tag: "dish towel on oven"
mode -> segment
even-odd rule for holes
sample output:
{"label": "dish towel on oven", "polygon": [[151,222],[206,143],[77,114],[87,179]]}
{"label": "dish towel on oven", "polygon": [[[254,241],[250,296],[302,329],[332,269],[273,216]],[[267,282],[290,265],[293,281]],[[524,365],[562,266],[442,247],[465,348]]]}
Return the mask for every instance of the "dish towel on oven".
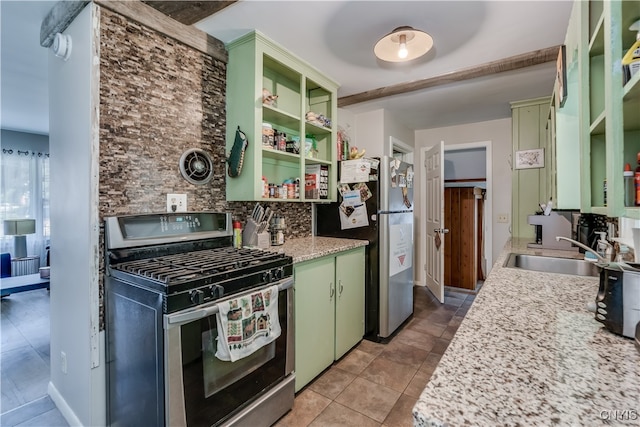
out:
{"label": "dish towel on oven", "polygon": [[281,330],[278,313],[278,286],[274,285],[259,291],[250,293],[218,303],[219,311],[217,318],[217,328],[218,332],[216,357],[221,360],[234,362],[251,354],[265,345],[269,344],[280,336]]}

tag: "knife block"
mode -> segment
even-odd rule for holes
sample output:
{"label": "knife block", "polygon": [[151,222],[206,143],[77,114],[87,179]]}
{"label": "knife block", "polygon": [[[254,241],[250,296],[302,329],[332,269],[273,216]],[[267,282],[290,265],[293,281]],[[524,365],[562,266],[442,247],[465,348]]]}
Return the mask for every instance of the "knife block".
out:
{"label": "knife block", "polygon": [[243,245],[257,247],[261,249],[266,249],[270,247],[270,234],[268,230],[258,233],[259,226],[252,218],[248,218],[247,222],[243,231]]}

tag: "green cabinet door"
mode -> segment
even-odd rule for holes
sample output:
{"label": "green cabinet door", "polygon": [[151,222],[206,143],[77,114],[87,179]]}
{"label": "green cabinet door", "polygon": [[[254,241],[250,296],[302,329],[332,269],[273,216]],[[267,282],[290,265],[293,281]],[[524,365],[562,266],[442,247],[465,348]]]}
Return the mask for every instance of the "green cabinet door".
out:
{"label": "green cabinet door", "polygon": [[333,363],[334,357],[335,305],[335,268],[334,257],[324,257],[294,266],[295,292],[295,349],[296,393],[300,389]]}
{"label": "green cabinet door", "polygon": [[336,287],[335,356],[336,360],[340,358],[360,341],[364,334],[365,268],[364,247],[342,254],[336,255]]}

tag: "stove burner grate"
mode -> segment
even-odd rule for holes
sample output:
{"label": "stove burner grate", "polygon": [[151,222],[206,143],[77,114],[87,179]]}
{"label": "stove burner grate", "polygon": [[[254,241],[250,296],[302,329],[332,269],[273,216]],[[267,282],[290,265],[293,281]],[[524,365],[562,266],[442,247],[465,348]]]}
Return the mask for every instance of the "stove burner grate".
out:
{"label": "stove burner grate", "polygon": [[116,269],[140,276],[145,277],[167,284],[196,280],[205,276],[221,275],[232,276],[236,274],[242,274],[243,270],[268,264],[283,258],[282,254],[252,249],[217,248],[143,259],[125,262],[114,266]]}

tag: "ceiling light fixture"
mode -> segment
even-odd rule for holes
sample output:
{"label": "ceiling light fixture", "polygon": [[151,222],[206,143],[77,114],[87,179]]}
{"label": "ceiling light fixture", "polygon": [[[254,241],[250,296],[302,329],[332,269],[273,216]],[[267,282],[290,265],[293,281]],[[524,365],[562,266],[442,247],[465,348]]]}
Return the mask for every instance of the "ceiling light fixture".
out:
{"label": "ceiling light fixture", "polygon": [[377,58],[390,62],[404,62],[412,60],[422,56],[428,52],[433,47],[433,40],[431,36],[423,31],[417,30],[409,26],[402,26],[397,28],[379,40],[374,47],[374,52]]}

